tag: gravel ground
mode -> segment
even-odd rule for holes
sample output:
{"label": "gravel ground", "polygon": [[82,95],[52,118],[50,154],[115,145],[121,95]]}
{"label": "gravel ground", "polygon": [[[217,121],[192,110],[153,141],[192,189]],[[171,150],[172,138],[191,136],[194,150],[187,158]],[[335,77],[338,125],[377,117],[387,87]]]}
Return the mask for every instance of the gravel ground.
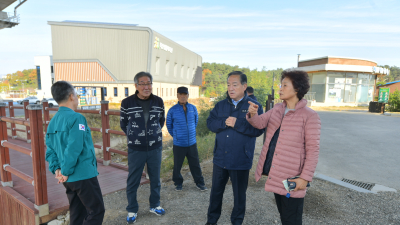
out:
{"label": "gravel ground", "polygon": [[[400,224],[400,193],[386,192],[375,194],[360,193],[319,179],[314,179],[305,198],[303,218],[303,224],[364,224],[379,225]],[[176,192],[170,176],[166,177],[162,183],[161,196],[161,205],[166,211],[165,216],[156,216],[148,211],[149,204],[148,200],[150,193],[148,184],[141,186],[138,191],[139,210],[137,224],[205,224],[211,187],[212,167],[212,160],[202,163],[203,174],[209,190],[201,193],[196,187],[193,181],[188,168],[181,169],[185,179],[182,192]],[[252,171],[251,171],[247,193],[247,206],[244,224],[281,224],[275,202],[273,194],[264,191],[265,177],[256,184],[254,177],[254,170],[261,148],[262,138],[258,138],[257,144]],[[112,225],[126,224],[126,213],[125,208],[127,203],[125,190],[104,196],[106,214],[103,224]],[[228,181],[224,196],[222,213],[218,225],[230,224],[230,215],[233,205],[233,195],[231,186]]]}

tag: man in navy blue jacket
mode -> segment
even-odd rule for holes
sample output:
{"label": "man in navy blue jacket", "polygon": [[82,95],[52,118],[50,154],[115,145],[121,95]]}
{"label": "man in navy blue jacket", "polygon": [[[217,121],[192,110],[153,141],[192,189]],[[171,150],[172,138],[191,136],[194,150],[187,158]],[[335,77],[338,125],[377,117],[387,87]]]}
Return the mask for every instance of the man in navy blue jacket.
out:
{"label": "man in navy blue jacket", "polygon": [[150,181],[150,187],[151,191],[150,198],[150,212],[160,216],[165,214],[165,210],[160,206],[160,192],[161,186],[160,179],[160,175],[162,152],[162,128],[165,121],[164,104],[161,98],[152,94],[152,74],[145,72],[139,72],[134,78],[136,93],[126,98],[122,101],[120,115],[121,115],[120,128],[124,131],[128,138],[128,162],[129,172],[127,180],[127,188],[126,188],[128,203],[126,209],[128,212],[127,223],[131,224],[135,222],[137,218],[137,214],[139,207],[137,199],[137,190],[139,186],[144,167],[146,162]]}
{"label": "man in navy blue jacket", "polygon": [[249,175],[249,171],[252,167],[256,138],[262,134],[263,130],[256,129],[246,121],[246,115],[249,105],[249,101],[259,105],[258,114],[262,114],[262,108],[259,103],[248,97],[246,92],[247,84],[247,76],[239,71],[235,71],[228,74],[227,85],[227,98],[217,103],[207,119],[207,126],[211,131],[216,133],[215,147],[214,148],[212,187],[210,195],[210,199],[207,224],[216,224],[221,214],[222,203],[223,195],[227,181],[230,177],[234,196],[234,206],[231,215],[231,221],[233,225],[242,224],[244,219],[246,202],[246,192],[248,184]]}
{"label": "man in navy blue jacket", "polygon": [[248,97],[248,98],[252,98],[253,100],[258,101],[255,95],[254,94],[254,88],[250,86],[248,86],[246,90]]}
{"label": "man in navy blue jacket", "polygon": [[196,107],[188,102],[189,93],[187,87],[179,87],[177,90],[178,103],[169,109],[166,123],[168,131],[173,138],[173,147],[174,161],[173,176],[172,180],[174,181],[176,187],[175,191],[181,191],[182,189],[183,178],[180,172],[185,157],[187,157],[190,170],[197,187],[202,191],[208,190],[205,186],[199,161],[196,139],[196,129],[198,122],[198,113]]}

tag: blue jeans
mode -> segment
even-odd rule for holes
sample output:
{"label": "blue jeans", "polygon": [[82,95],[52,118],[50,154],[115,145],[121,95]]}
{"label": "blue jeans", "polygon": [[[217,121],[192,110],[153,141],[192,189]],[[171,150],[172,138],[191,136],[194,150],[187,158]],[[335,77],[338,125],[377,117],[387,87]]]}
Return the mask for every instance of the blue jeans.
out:
{"label": "blue jeans", "polygon": [[129,172],[127,180],[127,185],[126,194],[127,192],[128,205],[126,208],[127,211],[137,213],[139,208],[137,200],[137,190],[139,186],[142,175],[144,169],[145,163],[147,163],[148,173],[150,180],[150,191],[151,191],[149,200],[150,204],[150,208],[154,208],[160,206],[160,191],[161,187],[160,176],[161,161],[162,155],[162,147],[156,149],[148,151],[136,151],[130,148],[128,150],[128,160]]}

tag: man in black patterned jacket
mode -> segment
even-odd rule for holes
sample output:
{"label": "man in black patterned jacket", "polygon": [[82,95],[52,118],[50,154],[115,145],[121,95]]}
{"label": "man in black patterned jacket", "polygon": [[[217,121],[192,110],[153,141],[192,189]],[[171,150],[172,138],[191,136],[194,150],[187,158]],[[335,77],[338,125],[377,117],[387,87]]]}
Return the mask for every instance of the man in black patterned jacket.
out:
{"label": "man in black patterned jacket", "polygon": [[151,191],[150,198],[150,212],[160,216],[165,214],[165,210],[160,205],[160,191],[161,187],[160,178],[160,173],[162,150],[162,130],[165,120],[164,104],[161,98],[152,94],[152,74],[145,72],[139,72],[134,78],[136,90],[135,94],[124,99],[121,104],[121,119],[120,124],[121,128],[128,137],[128,158],[129,174],[127,180],[127,188],[126,188],[128,203],[126,210],[128,211],[127,222],[129,224],[134,223],[137,218],[137,214],[139,207],[137,200],[137,193],[145,163],[147,163],[148,172],[150,180],[150,187]]}

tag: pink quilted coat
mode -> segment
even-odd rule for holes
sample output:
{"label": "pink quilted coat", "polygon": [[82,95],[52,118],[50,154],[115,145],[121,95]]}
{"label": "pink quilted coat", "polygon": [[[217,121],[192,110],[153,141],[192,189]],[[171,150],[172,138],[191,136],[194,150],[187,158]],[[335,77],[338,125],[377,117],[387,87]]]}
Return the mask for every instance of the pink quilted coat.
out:
{"label": "pink quilted coat", "polygon": [[[307,100],[303,99],[296,104],[295,109],[290,111],[284,116],[286,106],[286,102],[282,103],[276,104],[273,109],[263,114],[250,118],[248,113],[246,117],[249,123],[256,128],[261,129],[267,127],[266,139],[261,152],[256,170],[255,177],[257,183],[262,175],[263,168],[268,150],[269,144],[276,130],[280,127],[280,133],[277,142],[268,178],[265,185],[265,190],[271,192],[282,195],[286,195],[288,193],[284,187],[282,181],[292,177],[299,176],[307,181],[311,182],[317,165],[319,152],[321,122],[318,114],[307,106]],[[295,191],[290,191],[291,197],[298,198],[305,198],[306,190]]]}

